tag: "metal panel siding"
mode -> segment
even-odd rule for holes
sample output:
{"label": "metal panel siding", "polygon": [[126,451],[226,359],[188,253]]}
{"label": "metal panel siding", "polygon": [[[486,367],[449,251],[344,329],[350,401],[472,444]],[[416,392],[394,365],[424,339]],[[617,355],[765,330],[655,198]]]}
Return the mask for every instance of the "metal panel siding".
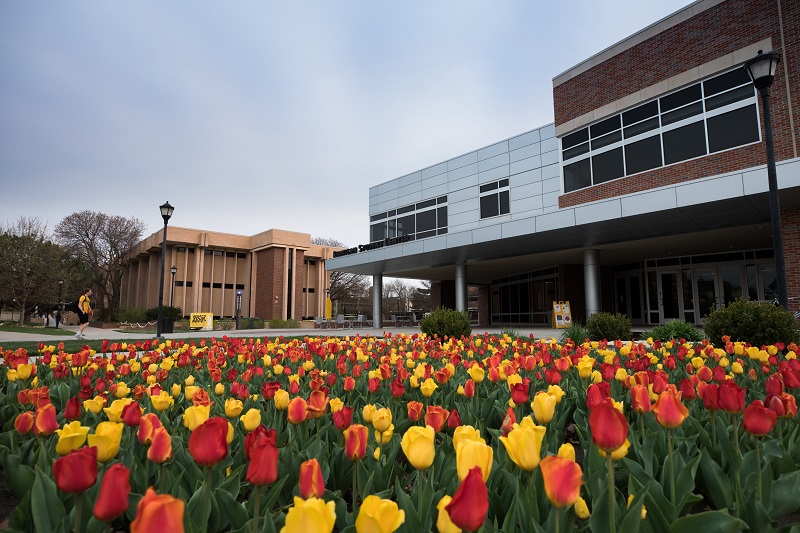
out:
{"label": "metal panel siding", "polygon": [[625,217],[648,213],[666,209],[677,208],[676,190],[673,188],[659,190],[653,190],[627,197],[620,198],[622,209],[622,216]]}
{"label": "metal panel siding", "polygon": [[525,172],[515,173],[511,173],[510,179],[510,183],[512,187],[519,185],[538,182],[542,181],[542,173],[541,168],[536,168]]}
{"label": "metal panel siding", "polygon": [[677,186],[676,190],[677,206],[681,207],[695,205],[703,203],[717,201],[732,197],[743,196],[745,191],[740,173],[735,175],[697,181]]}
{"label": "metal panel siding", "polygon": [[769,191],[768,182],[768,176],[766,166],[764,168],[746,172],[743,173],[742,178],[744,190],[744,193],[749,195],[751,194],[764,193]]}
{"label": "metal panel siding", "polygon": [[411,241],[413,242],[406,243],[402,245],[402,255],[405,256],[423,253],[424,251],[424,241]]}
{"label": "metal panel siding", "polygon": [[448,194],[448,187],[446,183],[442,184],[423,189],[421,193],[421,197],[425,199],[436,197]]}
{"label": "metal panel siding", "polygon": [[509,164],[509,156],[508,152],[506,152],[495,156],[478,162],[478,169],[482,172],[500,166]]}
{"label": "metal panel siding", "polygon": [[378,191],[379,195],[385,193],[396,190],[400,184],[396,178],[392,180],[384,183],[377,186]]}
{"label": "metal panel siding", "polygon": [[556,178],[550,178],[542,180],[542,192],[545,193],[556,192],[560,192],[561,184],[560,179]]}
{"label": "metal panel siding", "polygon": [[549,165],[542,165],[542,179],[555,178],[561,179],[560,169],[558,164],[553,164]]}
{"label": "metal panel siding", "polygon": [[465,224],[477,222],[479,219],[479,210],[475,209],[470,210],[465,210],[458,213],[448,214],[448,231],[453,227]]}
{"label": "metal panel siding", "polygon": [[511,200],[510,207],[511,212],[515,217],[520,216],[528,216],[538,214],[534,212],[540,212],[543,208],[543,199],[542,195],[538,195],[534,196],[530,196]]}
{"label": "metal panel siding", "polygon": [[509,167],[509,173],[513,175],[519,173],[535,169],[541,167],[541,157],[537,155],[537,156],[532,157],[515,162],[511,163]]}
{"label": "metal panel siding", "polygon": [[542,182],[535,182],[517,186],[516,184],[512,182],[512,186],[511,195],[513,200],[542,195]]}
{"label": "metal panel siding", "polygon": [[537,232],[541,232],[575,226],[575,218],[574,209],[566,209],[541,215],[536,218],[536,228]]}
{"label": "metal panel siding", "polygon": [[559,162],[559,155],[558,151],[552,151],[548,152],[543,152],[541,156],[542,166],[552,165],[553,164],[557,165]]}
{"label": "metal panel siding", "polygon": [[386,202],[382,202],[378,204],[378,208],[377,213],[381,213],[390,209],[394,209],[398,207],[398,205],[397,200],[391,200]]}
{"label": "metal panel siding", "polygon": [[464,246],[472,244],[472,235],[471,231],[464,231],[457,233],[449,233],[447,236],[447,244],[448,248],[454,248],[460,246]]}
{"label": "metal panel siding", "polygon": [[478,173],[478,167],[477,163],[472,163],[454,170],[449,171],[447,174],[447,180],[450,182]]}
{"label": "metal panel siding", "polygon": [[534,130],[523,134],[509,139],[509,150],[514,150],[526,145],[540,142],[540,135],[539,130]]}
{"label": "metal panel siding", "polygon": [[[471,233],[471,229],[472,230],[479,227],[478,221],[474,221],[469,223],[460,224],[456,226],[449,226],[447,235],[452,235],[463,232]],[[448,243],[452,242],[448,238]],[[471,236],[470,239],[471,242]]]}
{"label": "metal panel siding", "polygon": [[543,139],[541,143],[541,152],[543,153],[551,151],[557,151],[559,147],[558,144],[558,139],[554,137],[550,137],[552,138]]}
{"label": "metal panel siding", "polygon": [[549,138],[555,138],[556,133],[555,132],[555,123],[551,123],[544,126],[539,129],[539,132],[542,140]]}
{"label": "metal panel siding", "polygon": [[510,162],[512,163],[524,159],[535,156],[540,155],[540,143],[533,143],[535,144],[528,145],[516,150],[510,151]]}
{"label": "metal panel siding", "polygon": [[544,193],[542,196],[543,207],[547,211],[551,211],[552,209],[559,210],[558,199],[560,192],[553,192],[549,193]]}
{"label": "metal panel siding", "polygon": [[474,187],[478,185],[478,174],[473,174],[462,179],[456,180],[451,180],[448,185],[448,192],[452,194],[457,191],[465,189],[470,187]]}
{"label": "metal panel siding", "polygon": [[432,187],[444,184],[448,181],[448,173],[443,173],[421,181],[421,187],[423,191],[431,187]]}
{"label": "metal panel siding", "polygon": [[449,209],[452,211],[455,207],[456,204],[469,200],[477,202],[478,191],[474,186],[469,188],[461,189],[452,192],[448,195],[448,199]]}
{"label": "metal panel siding", "polygon": [[447,161],[447,166],[449,172],[454,170],[468,165],[477,163],[478,159],[478,151],[474,151],[469,153],[452,159]]}
{"label": "metal panel siding", "polygon": [[416,192],[400,197],[397,203],[398,207],[404,206],[418,202],[423,198],[420,192]]}
{"label": "metal panel siding", "polygon": [[498,180],[509,176],[509,169],[507,165],[504,165],[487,171],[481,172],[478,179],[480,184]]}
{"label": "metal panel siding", "polygon": [[421,175],[422,179],[424,179],[443,173],[447,171],[447,162],[444,162],[422,170]]}
{"label": "metal panel siding", "polygon": [[613,200],[575,207],[575,220],[578,225],[591,223],[606,220],[620,218],[622,217],[622,206],[618,198]]}
{"label": "metal panel siding", "polygon": [[415,183],[419,183],[421,180],[421,172],[414,172],[414,173],[398,178],[398,186],[401,188],[409,185]]}
{"label": "metal panel siding", "polygon": [[509,150],[508,145],[508,141],[502,141],[492,145],[478,150],[478,162],[483,161],[491,158],[503,153],[507,153]]}
{"label": "metal panel siding", "polygon": [[514,220],[502,225],[502,232],[503,238],[507,238],[531,234],[536,232],[536,217],[527,217],[519,220]]}
{"label": "metal panel siding", "polygon": [[445,249],[447,246],[447,235],[439,235],[439,236],[428,238],[421,241],[425,252]]}
{"label": "metal panel siding", "polygon": [[412,183],[404,186],[401,186],[398,190],[398,197],[401,198],[404,196],[414,193],[419,193],[421,190],[421,184],[418,180],[416,183]]}
{"label": "metal panel siding", "polygon": [[384,203],[388,201],[395,200],[399,197],[398,191],[399,190],[395,189],[390,191],[382,193],[378,196],[378,203]]}
{"label": "metal panel siding", "polygon": [[501,239],[502,237],[502,229],[500,223],[476,229],[472,231],[473,237],[473,242],[483,242]]}

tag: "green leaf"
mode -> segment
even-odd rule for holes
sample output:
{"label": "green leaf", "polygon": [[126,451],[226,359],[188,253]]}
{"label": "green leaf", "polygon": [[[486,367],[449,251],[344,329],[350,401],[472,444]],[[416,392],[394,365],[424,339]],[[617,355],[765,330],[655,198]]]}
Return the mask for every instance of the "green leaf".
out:
{"label": "green leaf", "polygon": [[250,518],[249,514],[243,505],[235,500],[234,496],[226,490],[220,490],[215,493],[218,500],[221,513],[226,520],[222,520],[229,522],[234,529],[240,528],[246,524]]}
{"label": "green leaf", "polygon": [[59,498],[56,486],[54,481],[40,471],[36,471],[35,478],[32,489],[31,506],[33,516],[33,520],[36,531],[43,531],[52,532],[59,531],[63,525],[66,517],[66,513],[63,504]]}
{"label": "green leaf", "polygon": [[644,487],[635,495],[623,517],[618,533],[634,533],[638,532],[642,521],[641,514],[641,510],[649,490],[649,485]]}
{"label": "green leaf", "polygon": [[422,530],[419,516],[415,507],[410,498],[403,489],[400,483],[400,479],[399,477],[395,479],[395,492],[397,504],[405,513],[405,523],[400,527],[409,532],[417,532]]}
{"label": "green leaf", "polygon": [[2,460],[3,468],[6,478],[6,484],[14,493],[19,498],[21,498],[30,491],[34,483],[35,475],[34,471],[26,465],[21,464],[20,456],[8,454],[0,457]]}
{"label": "green leaf", "polygon": [[772,507],[770,511],[770,517],[775,520],[794,512],[800,508],[800,499],[798,496],[800,493],[800,470],[781,475],[772,485]]}
{"label": "green leaf", "polygon": [[731,507],[733,503],[733,493],[730,480],[718,463],[717,464],[705,450],[701,454],[700,467],[702,479],[705,485],[706,491],[715,508],[721,509]]}
{"label": "green leaf", "polygon": [[725,510],[711,511],[694,514],[683,517],[673,522],[671,530],[676,533],[684,533],[688,531],[698,531],[704,533],[734,533],[748,529],[747,524],[743,521],[730,515]]}
{"label": "green leaf", "polygon": [[202,484],[195,492],[189,501],[186,507],[185,517],[193,531],[201,531],[206,530],[210,520],[211,512],[211,506],[205,505],[205,491],[207,490],[205,484]]}
{"label": "green leaf", "polygon": [[692,492],[695,486],[695,481],[696,473],[701,457],[698,455],[689,461],[680,473],[676,482],[676,491],[678,495],[682,495],[676,509],[681,513],[691,501],[696,501]]}

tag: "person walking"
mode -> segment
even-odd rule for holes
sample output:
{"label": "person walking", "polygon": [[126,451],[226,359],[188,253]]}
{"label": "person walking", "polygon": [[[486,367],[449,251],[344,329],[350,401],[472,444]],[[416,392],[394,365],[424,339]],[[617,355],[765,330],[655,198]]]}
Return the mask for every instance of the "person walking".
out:
{"label": "person walking", "polygon": [[56,329],[59,329],[60,319],[61,321],[61,315],[60,310],[57,306],[54,310],[54,314],[55,326]]}
{"label": "person walking", "polygon": [[91,299],[92,291],[89,287],[79,299],[78,303],[79,331],[74,335],[78,338],[84,338],[84,331],[89,323],[89,319],[92,314]]}

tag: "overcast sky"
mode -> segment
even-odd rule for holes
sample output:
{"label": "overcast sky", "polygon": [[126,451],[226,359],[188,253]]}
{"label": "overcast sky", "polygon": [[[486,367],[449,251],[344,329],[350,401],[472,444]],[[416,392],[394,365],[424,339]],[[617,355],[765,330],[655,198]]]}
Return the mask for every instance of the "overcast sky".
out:
{"label": "overcast sky", "polygon": [[39,216],[51,230],[69,213],[90,210],[142,219],[151,234],[163,227],[158,206],[167,200],[176,208],[170,225],[250,235],[275,227],[336,239],[350,246],[368,242],[368,191],[369,187],[552,122],[552,77],[692,2],[688,0],[562,0],[250,1],[189,0],[47,1],[7,0],[0,2],[0,222],[13,222],[21,216]]}

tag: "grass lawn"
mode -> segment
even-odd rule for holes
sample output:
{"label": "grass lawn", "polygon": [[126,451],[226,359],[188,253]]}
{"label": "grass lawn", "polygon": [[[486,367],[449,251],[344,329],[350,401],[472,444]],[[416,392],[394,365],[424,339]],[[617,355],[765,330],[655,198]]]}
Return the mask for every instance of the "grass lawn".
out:
{"label": "grass lawn", "polygon": [[42,326],[36,325],[36,326],[27,324],[22,326],[20,326],[16,323],[7,322],[0,324],[0,331],[22,333],[59,336],[67,336],[73,334],[70,331],[62,329],[57,329],[53,326]]}

